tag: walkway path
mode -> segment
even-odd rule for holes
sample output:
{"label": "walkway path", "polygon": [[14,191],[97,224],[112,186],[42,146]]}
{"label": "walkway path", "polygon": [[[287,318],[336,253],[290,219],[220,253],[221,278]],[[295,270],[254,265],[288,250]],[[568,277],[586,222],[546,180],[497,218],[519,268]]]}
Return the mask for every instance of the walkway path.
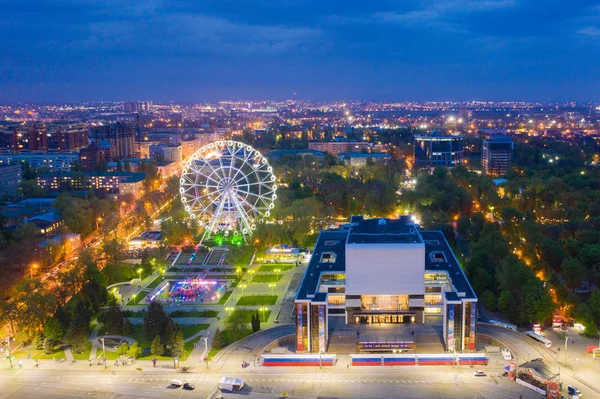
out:
{"label": "walkway path", "polygon": [[98,323],[94,329],[92,331],[89,339],[92,344],[91,350],[90,353],[89,360],[95,360],[96,358],[97,351],[98,347],[93,343],[97,342],[97,338],[99,330],[103,324],[99,323]]}

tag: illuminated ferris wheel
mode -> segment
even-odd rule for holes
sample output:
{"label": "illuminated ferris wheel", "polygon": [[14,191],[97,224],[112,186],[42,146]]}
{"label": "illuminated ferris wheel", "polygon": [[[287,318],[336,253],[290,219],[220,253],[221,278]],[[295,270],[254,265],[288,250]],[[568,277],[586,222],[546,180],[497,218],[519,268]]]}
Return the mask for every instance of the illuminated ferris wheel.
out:
{"label": "illuminated ferris wheel", "polygon": [[205,229],[202,240],[222,231],[225,235],[241,235],[244,239],[256,229],[256,222],[270,215],[270,210],[273,209],[276,192],[275,176],[272,172],[272,168],[262,154],[249,145],[231,140],[227,141],[216,141],[201,148],[192,155],[185,165],[180,180],[180,196],[186,210],[192,219],[196,219]]}

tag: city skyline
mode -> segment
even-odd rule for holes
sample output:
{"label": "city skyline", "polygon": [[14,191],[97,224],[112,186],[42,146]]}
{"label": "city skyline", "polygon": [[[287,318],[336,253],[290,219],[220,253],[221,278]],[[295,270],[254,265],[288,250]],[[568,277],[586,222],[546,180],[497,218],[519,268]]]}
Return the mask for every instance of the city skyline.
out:
{"label": "city skyline", "polygon": [[263,3],[251,4],[232,0],[225,2],[143,2],[35,2],[25,5],[10,1],[3,8],[8,17],[0,27],[0,37],[6,45],[0,51],[3,61],[0,66],[0,103],[29,102],[45,103],[146,98],[159,102],[172,101],[181,102],[275,98],[291,98],[321,100],[361,99],[367,101],[396,101],[453,100],[598,101],[599,79],[593,72],[600,59],[598,48],[600,44],[600,5],[591,1],[572,2],[568,7],[557,1],[545,2],[543,6],[523,0],[436,0],[400,5],[385,1],[368,3],[334,2],[325,5],[314,2]]}

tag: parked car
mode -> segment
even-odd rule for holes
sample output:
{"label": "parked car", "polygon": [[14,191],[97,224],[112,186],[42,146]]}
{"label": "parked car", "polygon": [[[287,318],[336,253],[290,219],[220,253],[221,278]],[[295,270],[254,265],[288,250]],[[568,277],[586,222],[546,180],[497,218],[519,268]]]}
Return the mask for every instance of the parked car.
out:
{"label": "parked car", "polygon": [[190,390],[194,390],[195,388],[196,387],[192,384],[190,383],[186,383],[184,384],[183,385],[183,389]]}
{"label": "parked car", "polygon": [[473,373],[474,376],[478,377],[482,376],[486,376],[486,373],[483,371],[482,370],[478,370]]}

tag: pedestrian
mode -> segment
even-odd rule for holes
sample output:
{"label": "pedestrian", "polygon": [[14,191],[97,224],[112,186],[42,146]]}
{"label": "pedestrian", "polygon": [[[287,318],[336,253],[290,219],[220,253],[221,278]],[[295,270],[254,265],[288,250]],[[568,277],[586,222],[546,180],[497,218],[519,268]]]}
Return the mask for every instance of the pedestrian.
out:
{"label": "pedestrian", "polygon": [[18,361],[18,364],[19,368],[22,368],[22,362],[20,358]]}

